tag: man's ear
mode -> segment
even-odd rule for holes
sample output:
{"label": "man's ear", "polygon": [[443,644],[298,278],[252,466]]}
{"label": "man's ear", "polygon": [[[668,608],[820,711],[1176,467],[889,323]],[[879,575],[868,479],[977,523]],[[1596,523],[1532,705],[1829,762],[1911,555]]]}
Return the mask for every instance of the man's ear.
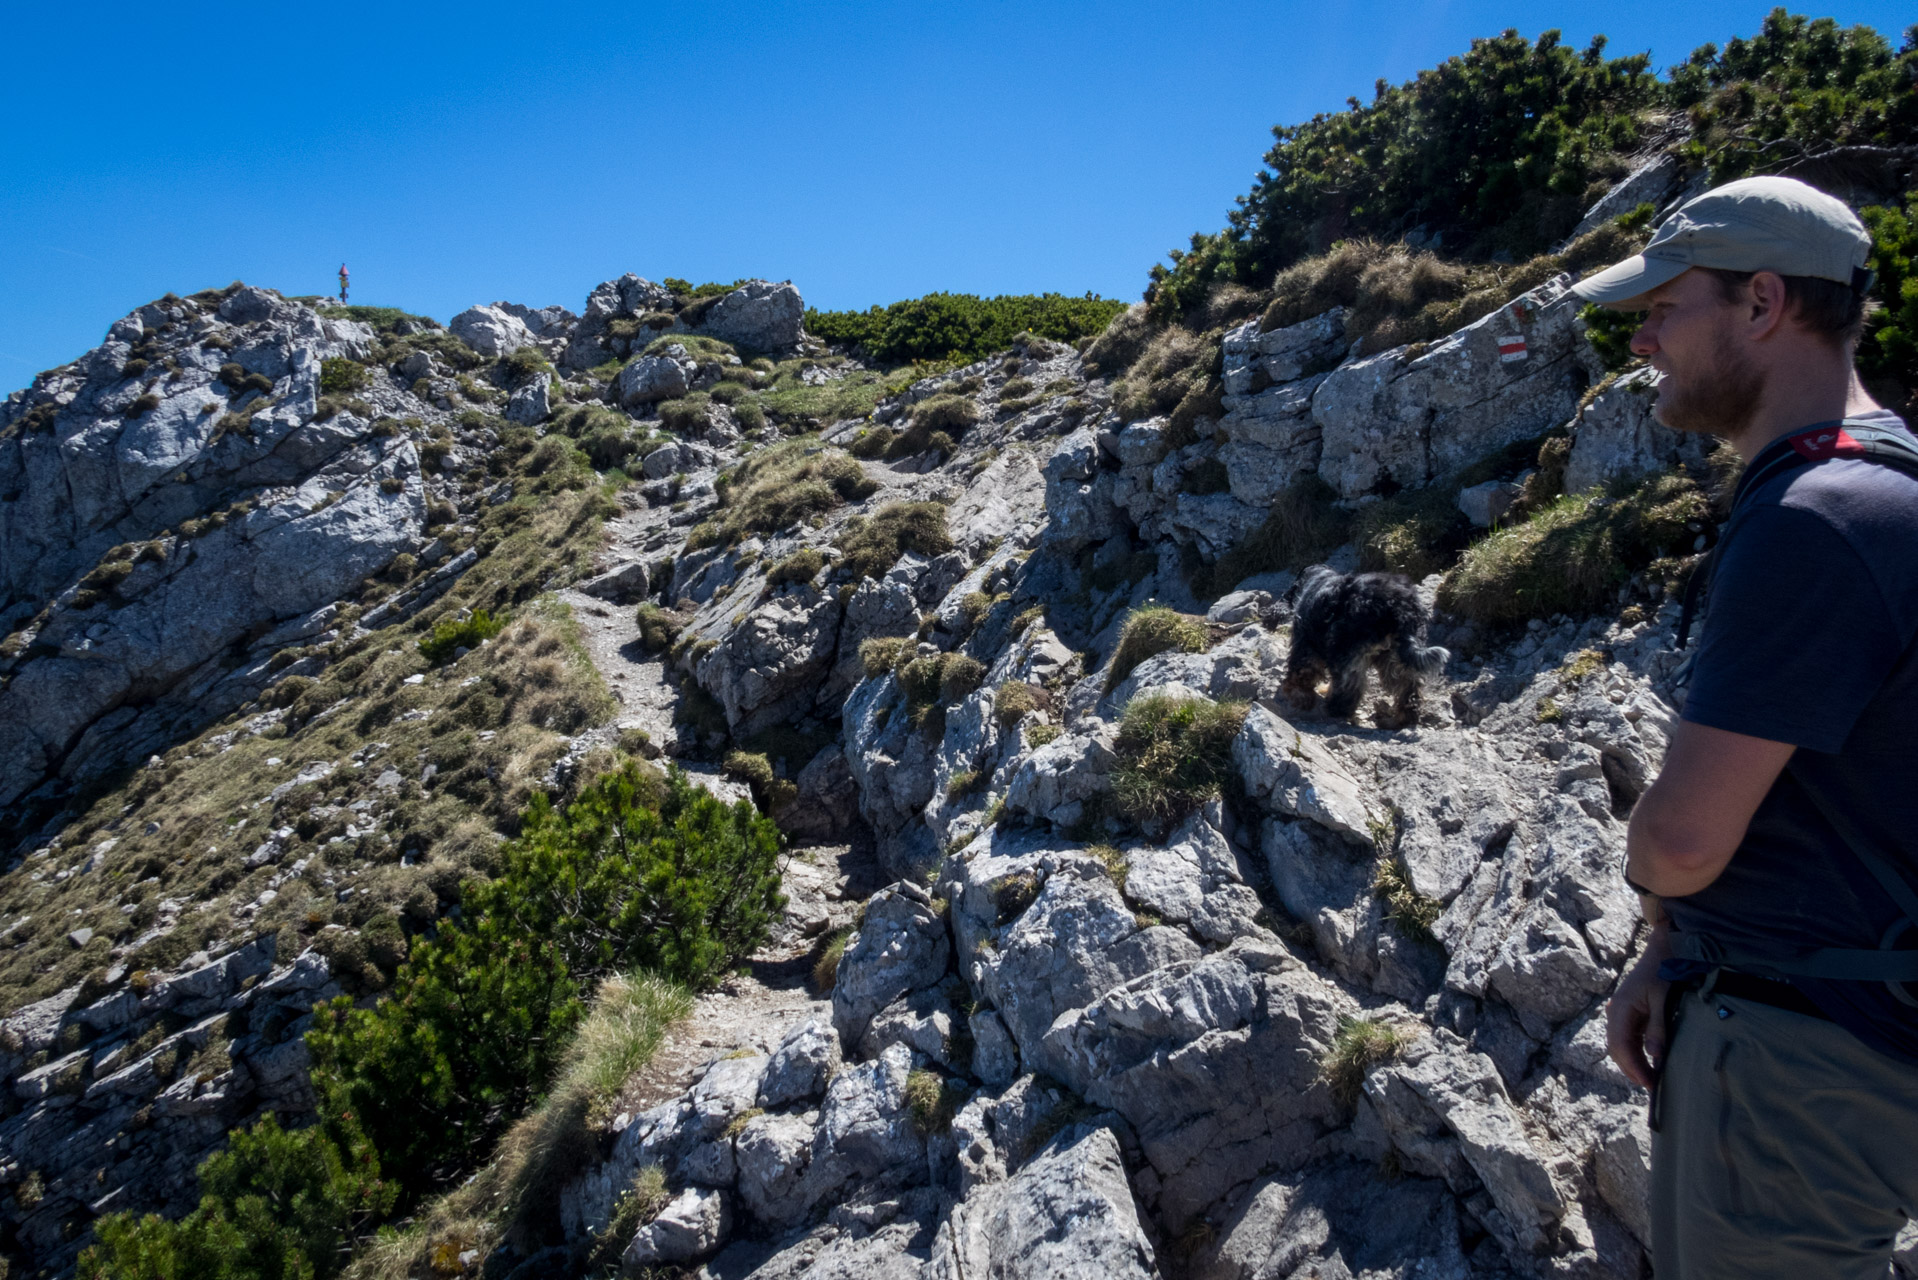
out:
{"label": "man's ear", "polygon": [[1762,340],[1775,334],[1784,323],[1789,302],[1784,280],[1779,274],[1769,271],[1761,271],[1754,274],[1746,284],[1743,319],[1748,339]]}

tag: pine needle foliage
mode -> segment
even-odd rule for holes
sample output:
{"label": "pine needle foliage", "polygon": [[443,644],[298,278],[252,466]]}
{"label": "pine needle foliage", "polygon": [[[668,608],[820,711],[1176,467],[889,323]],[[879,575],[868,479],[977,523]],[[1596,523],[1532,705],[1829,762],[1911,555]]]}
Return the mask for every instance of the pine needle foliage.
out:
{"label": "pine needle foliage", "polygon": [[838,346],[858,348],[870,359],[889,366],[927,360],[974,361],[1013,344],[1024,333],[1067,342],[1098,333],[1128,304],[1087,294],[1081,298],[1058,294],[979,296],[940,292],[860,311],[806,311],[806,331]]}

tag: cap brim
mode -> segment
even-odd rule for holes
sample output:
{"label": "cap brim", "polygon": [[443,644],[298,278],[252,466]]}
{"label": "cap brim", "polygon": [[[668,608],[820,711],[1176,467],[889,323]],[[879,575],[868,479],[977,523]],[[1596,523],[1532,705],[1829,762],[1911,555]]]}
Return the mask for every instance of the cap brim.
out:
{"label": "cap brim", "polygon": [[1690,270],[1690,263],[1636,255],[1570,287],[1573,292],[1598,305],[1621,310],[1645,310],[1650,305],[1644,295]]}

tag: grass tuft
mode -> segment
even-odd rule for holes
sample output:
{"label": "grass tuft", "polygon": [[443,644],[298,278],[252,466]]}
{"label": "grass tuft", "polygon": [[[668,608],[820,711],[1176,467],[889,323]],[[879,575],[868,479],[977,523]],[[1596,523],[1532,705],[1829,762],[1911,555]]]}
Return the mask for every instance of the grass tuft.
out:
{"label": "grass tuft", "polygon": [[853,516],[833,542],[844,555],[841,565],[855,582],[864,577],[882,578],[907,550],[930,558],[952,550],[953,542],[947,528],[945,504],[936,502],[888,503],[870,517]]}
{"label": "grass tuft", "polygon": [[838,968],[853,935],[853,929],[841,928],[834,931],[825,938],[811,969],[812,984],[815,991],[824,995],[835,986]]}
{"label": "grass tuft", "polygon": [[1561,496],[1520,524],[1493,533],[1468,550],[1439,586],[1438,605],[1459,616],[1499,627],[1559,614],[1584,616],[1615,606],[1620,588],[1637,572],[1664,558],[1690,554],[1694,541],[1711,520],[1706,494],[1687,476],[1672,472],[1615,488],[1609,496],[1595,492]]}
{"label": "grass tuft", "polygon": [[1395,1026],[1381,1019],[1341,1016],[1332,1041],[1321,1061],[1320,1074],[1342,1106],[1356,1105],[1365,1075],[1373,1067],[1396,1056],[1405,1046],[1407,1036]]}
{"label": "grass tuft", "polygon": [[1125,709],[1117,739],[1118,764],[1113,775],[1115,797],[1122,815],[1136,821],[1177,819],[1217,795],[1232,772],[1231,743],[1241,729],[1248,707],[1245,703],[1150,695],[1133,700]]}
{"label": "grass tuft", "polygon": [[1374,895],[1384,903],[1386,915],[1404,936],[1416,941],[1436,943],[1433,929],[1444,909],[1442,903],[1418,893],[1413,887],[1402,863],[1396,855],[1387,854],[1380,859],[1374,883]]}
{"label": "grass tuft", "polygon": [[1139,664],[1151,657],[1167,651],[1196,653],[1205,651],[1209,638],[1202,620],[1181,614],[1168,607],[1155,605],[1138,609],[1131,614],[1124,625],[1106,681],[1105,689],[1108,693],[1122,683]]}
{"label": "grass tuft", "polygon": [[967,1093],[963,1085],[932,1070],[917,1067],[909,1073],[906,1088],[906,1099],[912,1114],[915,1126],[923,1136],[946,1132]]}
{"label": "grass tuft", "polygon": [[1003,728],[1011,728],[1028,712],[1036,708],[1040,703],[1039,691],[1032,685],[1022,680],[1009,680],[999,686],[995,693],[993,707],[995,719]]}

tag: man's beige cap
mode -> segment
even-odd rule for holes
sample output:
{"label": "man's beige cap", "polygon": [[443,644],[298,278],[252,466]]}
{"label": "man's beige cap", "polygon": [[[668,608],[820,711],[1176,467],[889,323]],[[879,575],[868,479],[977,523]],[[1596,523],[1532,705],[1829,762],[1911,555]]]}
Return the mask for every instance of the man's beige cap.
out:
{"label": "man's beige cap", "polygon": [[1622,310],[1643,310],[1650,306],[1645,294],[1696,266],[1741,272],[1771,271],[1786,276],[1807,276],[1851,283],[1865,265],[1872,245],[1868,231],[1844,203],[1795,179],[1758,176],[1731,182],[1688,201],[1658,229],[1644,251],[1572,286],[1572,291],[1598,304]]}

